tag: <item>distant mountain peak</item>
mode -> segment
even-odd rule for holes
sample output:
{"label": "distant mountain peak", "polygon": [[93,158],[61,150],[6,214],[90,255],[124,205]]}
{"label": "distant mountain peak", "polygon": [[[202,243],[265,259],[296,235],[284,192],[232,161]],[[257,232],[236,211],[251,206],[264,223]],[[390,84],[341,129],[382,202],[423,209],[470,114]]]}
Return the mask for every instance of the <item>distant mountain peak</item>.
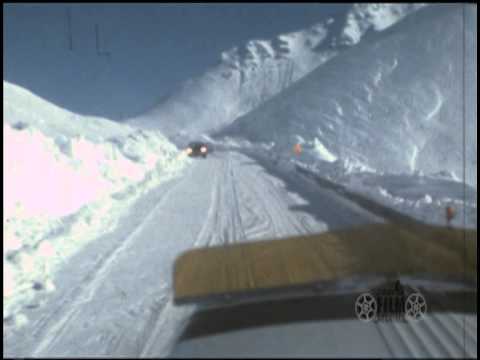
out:
{"label": "distant mountain peak", "polygon": [[329,31],[328,27],[335,21],[331,18],[325,21],[317,23],[306,29],[279,35],[271,39],[251,39],[241,46],[236,46],[221,53],[221,60],[222,64],[233,69],[240,70],[247,68],[258,68],[268,61],[280,61],[284,60],[297,61],[299,57],[304,56],[308,53],[314,54],[316,51],[316,47],[324,41]]}
{"label": "distant mountain peak", "polygon": [[344,29],[341,35],[341,40],[343,44],[349,45],[353,45],[358,43],[366,32],[371,28],[376,31],[382,31],[386,29],[401,20],[410,13],[414,12],[427,5],[428,4],[369,4],[363,3],[365,4],[354,4],[351,11],[347,15]]}

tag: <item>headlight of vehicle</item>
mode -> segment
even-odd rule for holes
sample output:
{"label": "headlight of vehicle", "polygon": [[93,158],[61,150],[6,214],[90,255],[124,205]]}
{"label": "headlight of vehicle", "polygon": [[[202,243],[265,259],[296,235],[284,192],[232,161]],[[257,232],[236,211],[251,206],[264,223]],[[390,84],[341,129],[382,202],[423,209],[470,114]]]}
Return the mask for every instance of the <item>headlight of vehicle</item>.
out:
{"label": "headlight of vehicle", "polygon": [[202,146],[200,150],[202,153],[206,153],[207,152],[207,148],[204,146]]}
{"label": "headlight of vehicle", "polygon": [[186,152],[188,155],[192,153],[193,149],[192,151],[192,148],[188,148],[187,147]]}

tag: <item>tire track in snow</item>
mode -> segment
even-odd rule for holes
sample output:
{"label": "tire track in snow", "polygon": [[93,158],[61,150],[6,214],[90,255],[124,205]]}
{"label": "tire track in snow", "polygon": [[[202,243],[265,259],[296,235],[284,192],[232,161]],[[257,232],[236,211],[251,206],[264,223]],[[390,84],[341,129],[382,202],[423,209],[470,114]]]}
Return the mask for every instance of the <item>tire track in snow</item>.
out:
{"label": "tire track in snow", "polygon": [[[240,237],[243,231],[238,205],[235,186],[235,178],[231,154],[226,152],[223,157],[215,157],[215,161],[219,162],[218,166],[215,166],[215,172],[213,184],[210,196],[210,204],[207,217],[195,242],[195,246],[226,244],[233,242]],[[162,333],[162,329],[175,327],[173,338],[179,337],[181,329],[182,329],[195,309],[194,307],[176,307],[170,298],[156,320],[154,325],[150,331],[150,335],[144,343],[142,350],[138,352],[138,357],[163,356],[167,356],[169,348],[174,344],[167,342],[163,339],[159,340],[158,338]]]}
{"label": "tire track in snow", "polygon": [[232,156],[233,155],[229,154],[229,160],[228,179],[229,189],[230,187],[229,195],[231,198],[231,203],[233,211],[233,216],[232,220],[234,225],[233,228],[233,233],[230,242],[237,242],[246,239],[246,236],[242,219],[240,211],[240,204],[236,184],[236,178],[234,170],[234,166],[232,166]]}
{"label": "tire track in snow", "polygon": [[194,247],[198,247],[204,244],[208,246],[211,242],[211,229],[215,227],[218,222],[218,210],[220,202],[219,195],[219,190],[220,186],[219,181],[219,172],[218,169],[215,173],[214,178],[210,199],[210,203],[207,215],[207,218],[203,225],[201,230],[194,243]]}
{"label": "tire track in snow", "polygon": [[[282,224],[287,226],[291,230],[292,226],[301,227],[299,220],[294,217],[290,217],[288,210],[281,206],[284,202],[284,198],[277,193],[278,189],[263,179],[265,176],[258,170],[246,177],[244,173],[249,173],[252,169],[244,169],[238,161],[246,158],[234,152],[226,152],[220,157],[214,159],[220,163],[215,168],[215,172],[207,217],[195,242],[195,246],[210,245],[225,245],[258,237],[258,232],[254,230],[253,235],[251,229],[260,226],[264,229],[265,235],[272,235],[280,225],[275,223],[274,217],[278,215]],[[183,324],[195,310],[191,308],[179,308],[174,306],[170,298],[154,322],[155,326],[149,327],[150,336],[142,343],[142,350],[138,352],[140,357],[161,356],[167,355],[167,348],[174,345],[159,338],[165,329],[175,327],[173,338],[178,337]],[[275,200],[275,212],[271,210],[271,204],[272,196]],[[257,190],[259,178],[263,186]],[[267,192],[265,187],[274,187]],[[250,205],[245,207],[245,201]],[[265,196],[265,192],[271,194]],[[260,212],[257,206],[261,207]]]}
{"label": "tire track in snow", "polygon": [[[243,231],[245,239],[254,239],[268,234],[272,232],[273,224],[273,220],[268,209],[266,202],[262,201],[263,195],[257,189],[256,184],[247,183],[242,176],[242,175],[251,170],[243,168],[240,163],[237,170],[238,176],[237,178],[239,199],[238,204],[240,204],[239,209],[241,219],[243,224],[247,224]],[[256,171],[255,177],[257,180],[261,178]]]}
{"label": "tire track in snow", "polygon": [[275,229],[274,220],[269,209],[269,205],[265,200],[265,192],[258,191],[262,179],[262,175],[259,170],[255,169],[255,183],[252,182],[246,173],[250,172],[250,169],[241,169],[247,167],[239,164],[238,186],[240,191],[241,199],[240,203],[242,206],[242,215],[244,223],[251,223],[254,225],[244,230],[248,239],[253,239],[270,234],[275,235]]}
{"label": "tire track in snow", "polygon": [[237,209],[234,208],[235,200],[232,193],[232,183],[231,168],[232,164],[231,153],[227,151],[226,156],[226,166],[223,172],[222,191],[222,206],[220,210],[221,212],[221,221],[220,228],[216,230],[222,234],[220,241],[223,244],[227,244],[233,241],[233,237],[236,235],[236,230],[235,213]]}
{"label": "tire track in snow", "polygon": [[[46,323],[51,322],[57,316],[61,317],[50,326],[41,328],[43,335],[39,342],[32,351],[32,357],[38,357],[44,351],[48,349],[64,331],[71,318],[78,314],[83,303],[91,300],[95,292],[102,283],[110,267],[115,261],[118,255],[131,245],[137,234],[141,232],[143,225],[150,221],[156,212],[168,198],[175,188],[179,186],[188,177],[187,175],[173,185],[169,187],[155,206],[142,221],[139,226],[124,239],[119,246],[114,246],[112,251],[100,259],[92,271],[90,271],[81,283],[79,287],[74,290],[68,298],[68,304],[65,300],[57,310],[47,319],[43,321]],[[71,307],[65,312],[62,310],[67,306]]]}
{"label": "tire track in snow", "polygon": [[211,199],[211,203],[207,219],[195,244],[204,244],[208,245],[225,244],[231,243],[245,237],[242,221],[239,210],[238,196],[235,181],[235,176],[231,153],[225,152],[223,157],[218,158],[221,163],[218,167],[215,178]]}
{"label": "tire track in snow", "polygon": [[[218,157],[213,157],[213,161],[218,162],[218,165],[214,166],[215,172],[210,197],[210,202],[206,218],[198,235],[194,243],[194,247],[226,244],[235,240],[238,229],[242,227],[239,221],[238,205],[236,203],[234,178],[231,155],[230,153],[224,153],[224,156]],[[173,338],[179,336],[179,332],[188,320],[188,317],[195,311],[194,307],[190,308],[179,308],[174,305],[170,297],[155,319],[147,332],[149,335],[142,344],[142,348],[137,353],[139,357],[148,357],[154,354],[157,356],[163,356],[168,354],[168,348],[173,344],[167,344],[164,340],[158,341],[158,335],[162,333],[162,329],[175,327]],[[160,347],[159,342],[165,343]],[[158,349],[161,349],[161,355]]]}
{"label": "tire track in snow", "polygon": [[[203,215],[199,213],[199,219],[205,218],[202,223],[198,222],[198,235],[194,239],[193,246],[224,244],[235,241],[252,240],[262,237],[275,237],[310,232],[315,220],[304,213],[290,210],[290,204],[298,205],[283,186],[281,180],[265,172],[262,166],[245,155],[235,152],[225,152],[220,156],[211,158],[212,164],[211,169],[209,162],[204,175],[213,176],[212,182],[209,178],[205,183],[211,182],[211,193],[201,197],[202,201],[210,201],[209,207],[205,206],[201,210]],[[34,356],[54,347],[59,343],[68,325],[74,326],[70,320],[76,316],[80,316],[79,312],[88,300],[95,296],[99,287],[107,280],[110,270],[121,252],[130,248],[136,236],[142,233],[144,224],[150,221],[158,209],[162,211],[177,209],[175,202],[170,201],[169,209],[162,209],[170,194],[182,184],[191,189],[195,182],[192,178],[195,167],[191,167],[188,173],[165,193],[140,224],[123,241],[117,249],[102,258],[93,271],[87,275],[88,281],[74,292],[73,301],[67,304],[72,307],[66,311],[62,308],[54,318],[55,324],[42,330],[44,337],[34,348]],[[141,319],[143,339],[137,336],[134,352],[142,356],[165,351],[164,345],[169,342],[172,334],[165,334],[165,327],[172,328],[175,333],[190,313],[191,309],[178,308],[173,305],[171,296],[167,294],[172,289],[167,284],[165,291],[167,297],[152,308],[147,317]],[[113,334],[109,334],[108,330],[104,335],[109,351],[118,353],[120,345],[127,349],[129,344],[122,344],[125,332],[118,335],[117,328]],[[244,165],[245,160],[253,165]]]}
{"label": "tire track in snow", "polygon": [[245,183],[240,183],[240,188],[242,196],[242,214],[245,223],[252,223],[245,231],[248,239],[254,239],[269,235],[275,235],[275,230],[274,221],[266,203],[261,200],[264,195],[260,194],[255,188]]}
{"label": "tire track in snow", "polygon": [[[155,304],[151,309],[151,313],[141,331],[141,333],[138,337],[137,335],[135,356],[140,357],[147,345],[151,340],[152,335],[155,328],[158,322],[162,317],[162,315],[166,308],[168,303],[171,302],[171,298],[167,294],[168,287],[165,287],[165,297],[161,298],[159,303]],[[119,349],[117,347],[115,350]]]}
{"label": "tire track in snow", "polygon": [[264,172],[263,168],[258,165],[242,165],[242,161],[252,161],[251,159],[236,152],[234,157],[237,161],[236,172],[238,175],[236,178],[239,189],[240,195],[238,203],[241,214],[241,219],[244,224],[254,224],[243,230],[248,240],[253,240],[268,236],[269,237],[279,237],[289,235],[306,233],[312,230],[311,226],[306,223],[306,215],[296,216],[288,207],[289,196],[285,189],[281,186],[282,182],[277,179],[272,177]]}
{"label": "tire track in snow", "polygon": [[226,169],[226,160],[220,157],[215,157],[215,161],[219,161],[219,164],[216,168],[210,199],[210,204],[206,220],[203,225],[201,230],[193,246],[200,246],[204,245],[208,246],[214,244],[221,243],[223,238],[219,236],[222,232],[224,220],[221,218],[224,216],[223,199],[224,198],[223,189],[225,187],[223,179]]}

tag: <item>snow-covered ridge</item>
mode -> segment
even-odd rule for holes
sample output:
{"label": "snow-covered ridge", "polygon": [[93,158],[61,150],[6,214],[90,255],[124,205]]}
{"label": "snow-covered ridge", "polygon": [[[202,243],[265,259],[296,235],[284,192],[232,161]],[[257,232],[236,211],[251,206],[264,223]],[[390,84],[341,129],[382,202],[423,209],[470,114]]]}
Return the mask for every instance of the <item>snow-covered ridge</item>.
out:
{"label": "snow-covered ridge", "polygon": [[347,14],[346,24],[341,36],[341,41],[348,45],[358,44],[362,38],[370,28],[376,31],[382,31],[393,25],[404,18],[405,16],[422,8],[428,4],[354,4],[352,10]]}
{"label": "snow-covered ridge", "polygon": [[[329,31],[329,27],[334,23],[333,17],[325,22],[316,24],[308,29],[280,35],[272,40],[253,40],[249,41],[242,47],[235,47],[229,50],[225,51],[221,54],[222,64],[228,66],[234,71],[239,71],[243,77],[253,77],[255,70],[260,71],[261,68],[285,63],[289,68],[283,71],[289,71],[288,78],[282,86],[286,87],[293,81],[297,80],[304,75],[323,62],[329,57],[326,52],[324,53],[315,50],[326,40]],[[231,76],[233,72],[226,70],[222,76]],[[332,56],[336,53],[333,51],[328,55]],[[265,75],[260,72],[255,75]]]}
{"label": "snow-covered ridge", "polygon": [[[159,128],[171,137],[183,132],[194,135],[215,131],[231,123],[237,118],[253,110],[317,68],[358,42],[370,27],[380,31],[387,28],[387,23],[382,23],[383,16],[388,14],[388,25],[392,25],[420,7],[394,4],[385,4],[380,7],[381,11],[377,11],[373,4],[355,6],[348,12],[345,25],[335,26],[343,20],[330,18],[305,29],[279,35],[272,39],[254,39],[222,52],[220,64],[202,76],[186,82],[181,89],[146,113],[130,120],[132,124],[148,128]],[[349,41],[348,34],[352,34],[355,27],[356,41]]]}
{"label": "snow-covered ridge", "polygon": [[4,273],[4,319],[13,314],[39,292],[54,289],[52,277],[58,266],[84,246],[89,241],[112,229],[119,217],[139,195],[178,173],[186,163],[185,157],[160,132],[144,131],[98,118],[86,118],[57,107],[15,85],[4,82],[4,120],[3,129],[4,151],[3,255]]}
{"label": "snow-covered ridge", "polygon": [[196,135],[218,129],[230,123],[238,117],[250,111],[281,91],[306,74],[335,55],[335,51],[330,49],[322,51],[314,49],[326,39],[331,20],[324,23],[318,24],[309,29],[279,36],[273,40],[251,40],[244,45],[227,50],[220,54],[221,59],[220,64],[198,78],[192,79],[184,84],[179,91],[173,94],[165,101],[144,114],[130,120],[129,123],[145,128],[160,129],[167,135],[174,136],[180,132]]}

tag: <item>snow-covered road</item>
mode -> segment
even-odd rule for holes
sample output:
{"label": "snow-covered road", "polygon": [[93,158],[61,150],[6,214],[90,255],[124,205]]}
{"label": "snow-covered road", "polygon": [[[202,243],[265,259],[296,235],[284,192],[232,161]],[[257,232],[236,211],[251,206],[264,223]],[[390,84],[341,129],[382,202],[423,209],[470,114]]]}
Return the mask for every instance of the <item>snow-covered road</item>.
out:
{"label": "snow-covered road", "polygon": [[305,233],[314,233],[366,223],[378,222],[382,220],[330,190],[324,189],[298,173],[282,170],[262,164],[244,154],[224,151],[212,153],[209,158],[195,160],[182,175],[163,184],[139,200],[112,233],[102,236],[88,245],[68,262],[56,276],[57,291],[24,309],[29,321],[19,330],[4,324],[4,347],[6,356],[24,357],[73,356],[167,356],[176,336],[193,310],[193,306],[175,307],[171,300],[171,291],[173,262],[180,253],[193,247],[270,238],[276,238]]}

